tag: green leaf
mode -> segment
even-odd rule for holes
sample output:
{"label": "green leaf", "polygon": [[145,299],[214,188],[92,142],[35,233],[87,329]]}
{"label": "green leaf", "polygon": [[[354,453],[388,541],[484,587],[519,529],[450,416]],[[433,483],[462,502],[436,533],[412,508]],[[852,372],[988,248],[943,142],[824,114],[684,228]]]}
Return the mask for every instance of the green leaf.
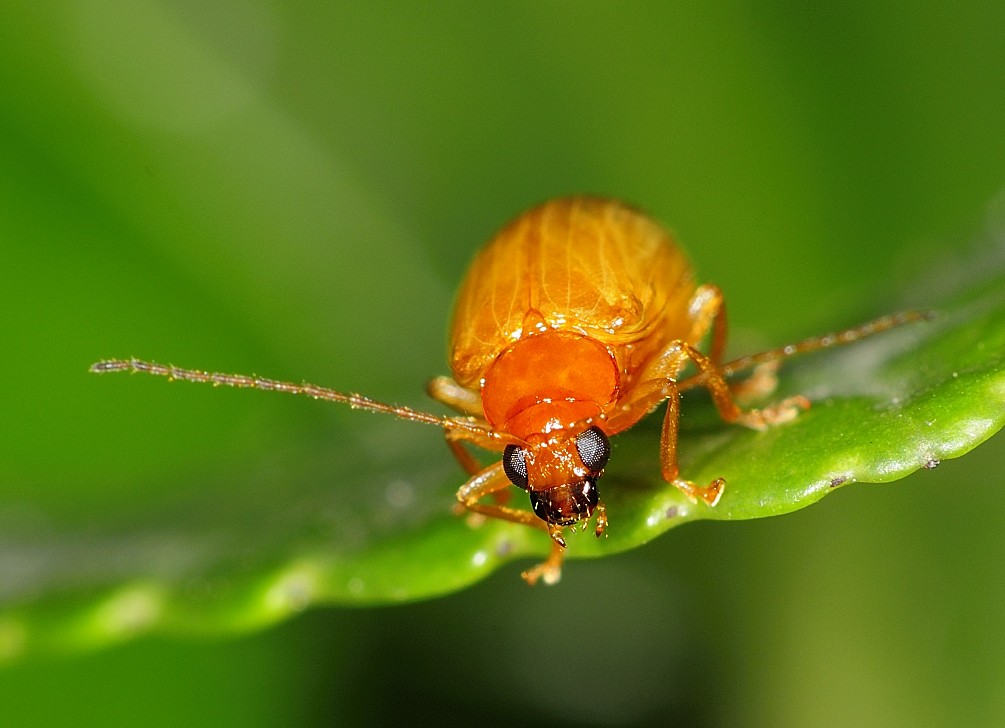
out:
{"label": "green leaf", "polygon": [[[873,127],[847,124],[844,93],[809,139],[792,142],[791,87],[777,82],[773,59],[758,78],[732,76],[764,55],[723,32],[720,17],[677,39],[686,59],[670,74],[691,93],[696,115],[678,113],[680,96],[649,74],[645,51],[604,56],[591,44],[541,73],[540,56],[425,9],[392,27],[377,13],[363,35],[337,11],[323,24],[310,12],[281,32],[265,15],[236,24],[151,5],[121,3],[98,12],[14,4],[0,31],[0,85],[8,91],[0,116],[0,229],[5,247],[1,338],[8,346],[2,396],[5,418],[0,447],[0,658],[100,646],[146,632],[219,634],[260,627],[316,603],[371,604],[427,597],[468,585],[507,561],[541,559],[548,547],[542,534],[494,522],[475,528],[449,514],[462,475],[435,430],[286,398],[84,374],[87,363],[107,355],[171,356],[180,364],[241,370],[241,361],[266,375],[307,378],[389,399],[409,396],[440,365],[439,342],[450,291],[478,240],[527,203],[562,191],[597,188],[627,196],[678,227],[702,269],[728,292],[731,310],[769,332],[792,328],[875,286],[898,258],[923,254],[867,244],[954,229],[998,179],[973,169],[987,149],[961,143],[972,125],[934,122],[907,147],[900,131],[918,118],[916,104],[887,104]],[[608,539],[570,538],[570,561],[628,550],[686,520],[752,518],[794,510],[851,481],[886,481],[973,447],[1001,426],[1001,289],[998,282],[941,304],[939,320],[785,366],[778,396],[802,391],[816,404],[795,422],[762,434],[720,424],[700,391],[689,393],[684,406],[683,473],[698,482],[726,476],[727,492],[715,510],[691,504],[657,476],[658,415],[615,440],[613,461],[601,485],[611,520]],[[489,49],[493,75],[443,73],[438,58],[470,58]],[[555,12],[550,21],[578,43],[599,23]],[[859,191],[863,169],[873,170],[876,145],[897,151],[890,166]],[[872,59],[855,78],[875,78],[875,96],[886,98],[890,86]],[[301,48],[278,63],[267,49],[278,38],[296,38]],[[447,55],[426,54],[427,37],[446,29]],[[768,277],[796,252],[803,257],[796,275]],[[958,72],[929,53],[919,58],[941,74]],[[951,74],[938,83],[911,82],[909,88],[957,88]],[[664,48],[662,30],[649,37],[631,48]],[[921,169],[916,194],[892,194]],[[808,73],[804,91],[819,92],[819,74]],[[767,281],[799,296],[764,294]],[[554,88],[591,89],[587,94],[555,94]],[[622,143],[582,143],[609,137],[613,128]],[[945,195],[946,178],[959,180],[954,195]],[[578,69],[573,87],[562,69]]]}
{"label": "green leaf", "polygon": [[[549,548],[545,534],[519,526],[452,517],[452,492],[463,479],[433,428],[353,413],[359,419],[357,435],[333,444],[311,441],[283,447],[179,499],[143,510],[110,509],[100,521],[81,526],[70,518],[14,519],[0,533],[0,571],[7,576],[0,588],[0,657],[9,659],[31,652],[95,647],[146,632],[231,632],[263,626],[317,603],[374,604],[424,598],[460,589],[512,559],[543,556]],[[587,531],[570,537],[566,569],[576,569],[575,558],[603,556],[636,547],[677,525],[697,519],[749,519],[785,513],[807,506],[835,489],[857,482],[887,482],[965,453],[1000,429],[1005,419],[1005,279],[1000,278],[940,304],[935,320],[906,326],[845,347],[828,350],[784,365],[776,398],[799,392],[812,399],[813,407],[793,421],[761,433],[719,423],[706,395],[690,391],[683,402],[682,473],[698,483],[725,476],[726,491],[716,508],[693,503],[659,479],[657,453],[659,414],[615,438],[611,463],[601,485],[611,521],[607,538],[596,540]],[[103,377],[95,386],[131,389],[169,386],[148,377]],[[172,394],[191,393],[195,386],[171,384]],[[205,397],[223,397],[205,387]]]}

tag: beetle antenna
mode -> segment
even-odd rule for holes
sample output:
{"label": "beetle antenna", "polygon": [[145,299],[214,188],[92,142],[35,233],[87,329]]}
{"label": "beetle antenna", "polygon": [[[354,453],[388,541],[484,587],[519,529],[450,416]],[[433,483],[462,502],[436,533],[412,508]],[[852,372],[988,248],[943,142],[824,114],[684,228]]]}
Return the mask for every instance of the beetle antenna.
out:
{"label": "beetle antenna", "polygon": [[402,419],[438,426],[450,430],[461,430],[492,435],[487,428],[467,418],[441,417],[402,406],[386,404],[355,393],[343,393],[329,388],[307,383],[297,384],[250,375],[215,373],[187,369],[131,358],[120,360],[115,359],[99,361],[90,366],[89,372],[99,374],[118,372],[143,373],[165,377],[170,380],[178,380],[222,386],[282,392],[297,395],[303,395],[319,400],[348,404],[351,408],[393,415]]}
{"label": "beetle antenna", "polygon": [[[881,317],[855,327],[836,332],[810,338],[791,344],[733,360],[718,367],[716,371],[727,377],[761,364],[785,359],[793,356],[851,343],[905,324],[935,319],[935,312],[910,310]],[[682,380],[676,387],[681,391],[703,385],[707,374],[700,373]]]}

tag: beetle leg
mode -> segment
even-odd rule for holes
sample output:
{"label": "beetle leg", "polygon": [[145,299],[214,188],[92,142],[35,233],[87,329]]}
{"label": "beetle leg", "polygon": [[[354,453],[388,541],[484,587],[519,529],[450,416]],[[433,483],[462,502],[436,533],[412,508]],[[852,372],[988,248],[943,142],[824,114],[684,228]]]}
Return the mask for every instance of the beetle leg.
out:
{"label": "beetle leg", "polygon": [[778,382],[777,373],[780,367],[780,361],[771,361],[757,365],[752,371],[748,377],[739,381],[730,383],[730,387],[734,397],[738,402],[745,403],[760,400],[768,396],[777,388]]}
{"label": "beetle leg", "polygon": [[743,399],[767,395],[777,386],[776,366],[758,367],[747,380],[731,386],[727,383],[720,369],[726,345],[727,319],[725,302],[721,289],[711,284],[705,284],[698,287],[689,304],[689,314],[693,323],[690,341],[698,342],[711,330],[710,352],[707,357],[699,352],[694,347],[683,342],[671,342],[665,351],[656,358],[656,366],[664,365],[664,371],[653,373],[675,380],[682,364],[681,353],[691,360],[704,378],[703,384],[708,388],[723,419],[728,422],[735,422],[759,430],[794,419],[798,412],[809,407],[809,401],[803,396],[793,396],[764,409],[741,410],[734,398]]}
{"label": "beetle leg", "polygon": [[[472,416],[479,420],[483,420],[483,411],[479,394],[461,386],[450,377],[438,376],[427,382],[426,390],[430,397],[455,410]],[[452,454],[468,475],[475,475],[485,467],[463,446],[463,441],[469,441],[480,447],[490,450],[498,451],[502,450],[500,443],[489,436],[487,427],[485,433],[476,432],[460,429],[445,429],[445,439]]]}
{"label": "beetle leg", "polygon": [[553,539],[549,555],[545,561],[521,573],[522,578],[530,585],[535,585],[539,579],[549,585],[557,583],[561,576],[561,568],[564,557],[564,547]]}
{"label": "beetle leg", "polygon": [[[486,467],[463,445],[463,440],[454,436],[448,431],[445,437],[446,442],[453,455],[469,476],[474,476],[481,472]],[[509,501],[511,493],[508,487],[491,493],[497,504],[503,505]],[[465,509],[463,505],[457,504],[459,516]]]}
{"label": "beetle leg", "polygon": [[[723,420],[761,430],[771,425],[789,421],[811,403],[803,396],[790,397],[772,406],[761,409],[742,410],[736,403],[729,386],[716,364],[693,346],[683,341],[673,341],[658,355],[646,373],[648,378],[637,386],[638,395],[624,409],[626,418],[637,411],[647,411],[666,398],[668,403],[661,438],[661,468],[664,479],[678,487],[692,500],[699,498],[711,505],[715,505],[721,495],[725,480],[718,478],[707,486],[701,487],[679,477],[677,454],[680,391],[675,380],[686,359],[690,359],[699,371],[700,383],[707,387]],[[616,432],[619,424],[616,414],[609,420]]]}
{"label": "beetle leg", "polygon": [[547,531],[549,526],[530,511],[479,502],[483,498],[498,493],[511,485],[503,470],[502,462],[498,462],[480,471],[460,487],[456,494],[457,500],[464,509],[490,517],[512,522]]}
{"label": "beetle leg", "polygon": [[445,440],[449,449],[462,468],[469,476],[479,473],[484,467],[464,445],[462,439],[456,437],[450,430],[445,433]]}
{"label": "beetle leg", "polygon": [[725,483],[724,478],[717,478],[704,488],[688,480],[680,478],[677,454],[677,446],[679,426],[680,395],[674,382],[668,384],[670,391],[667,399],[668,403],[663,425],[660,442],[661,472],[664,479],[678,488],[693,502],[700,498],[710,506],[715,506],[721,496]]}
{"label": "beetle leg", "polygon": [[724,297],[720,289],[712,284],[703,284],[697,288],[689,303],[689,315],[692,321],[692,331],[687,340],[698,342],[711,330],[710,352],[709,357],[713,363],[717,365],[721,363],[725,351],[727,332],[727,317]]}
{"label": "beetle leg", "polygon": [[[440,376],[428,381],[426,387],[429,396],[441,403],[463,414],[471,415],[479,420],[483,418],[483,410],[479,393],[463,387],[450,377]],[[456,430],[446,429],[444,434],[448,447],[461,467],[470,477],[483,470],[484,466],[464,445],[463,441],[468,441],[488,450],[501,450],[502,448],[497,441],[466,430]],[[509,499],[508,490],[501,490],[495,495],[497,502],[504,503]]]}
{"label": "beetle leg", "polygon": [[443,422],[445,439],[449,448],[461,466],[469,475],[473,475],[483,470],[484,466],[463,446],[462,442],[469,442],[478,447],[491,451],[502,452],[507,444],[505,438],[491,429],[488,424],[473,418],[444,418]]}
{"label": "beetle leg", "polygon": [[463,414],[483,418],[484,416],[480,393],[463,387],[450,377],[438,376],[428,381],[426,387],[427,394],[437,401]]}
{"label": "beetle leg", "polygon": [[[801,395],[792,396],[766,408],[743,410],[737,405],[730,388],[723,375],[711,359],[686,342],[674,341],[657,357],[656,378],[640,385],[641,390],[650,389],[642,395],[642,401],[653,400],[653,405],[663,398],[680,393],[674,378],[679,370],[681,357],[689,358],[698,369],[701,382],[709,391],[720,415],[724,421],[743,425],[752,429],[763,430],[772,425],[791,421],[802,410],[810,406],[809,400]],[[659,365],[666,365],[668,369],[660,381]]]}
{"label": "beetle leg", "polygon": [[[722,365],[725,351],[728,325],[725,301],[721,289],[712,284],[703,284],[697,288],[689,303],[689,315],[692,321],[692,331],[687,341],[699,342],[711,330],[708,358],[718,367]],[[777,371],[781,362],[775,361],[758,366],[747,379],[729,384],[734,396],[738,400],[755,400],[769,395],[777,386]]]}
{"label": "beetle leg", "polygon": [[[472,433],[462,430],[446,430],[444,434],[447,445],[454,457],[469,476],[473,476],[478,474],[486,468],[470,451],[464,444],[465,441],[473,442],[483,448],[497,451],[502,449],[498,442],[487,438],[473,437]],[[498,504],[503,505],[508,502],[511,494],[509,488],[504,488],[493,493],[494,500]],[[458,505],[458,515],[464,510],[464,506]]]}
{"label": "beetle leg", "polygon": [[500,505],[480,502],[482,498],[500,493],[511,485],[503,470],[502,462],[498,462],[474,475],[457,491],[456,497],[460,505],[466,510],[488,517],[507,521],[546,531],[551,538],[552,543],[549,555],[545,561],[526,571],[522,575],[527,583],[533,585],[540,579],[547,584],[556,583],[560,578],[566,543],[562,534],[562,527],[546,523],[530,511]]}

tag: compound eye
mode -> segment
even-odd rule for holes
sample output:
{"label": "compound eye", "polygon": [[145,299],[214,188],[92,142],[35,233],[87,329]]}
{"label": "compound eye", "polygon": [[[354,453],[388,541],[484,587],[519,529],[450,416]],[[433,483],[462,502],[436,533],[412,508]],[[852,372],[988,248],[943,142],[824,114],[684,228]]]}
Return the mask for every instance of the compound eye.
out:
{"label": "compound eye", "polygon": [[504,472],[510,481],[516,486],[525,490],[529,488],[527,468],[523,449],[516,445],[506,445],[502,460]]}
{"label": "compound eye", "polygon": [[576,448],[584,465],[593,473],[599,473],[607,464],[610,454],[610,444],[608,439],[600,428],[593,426],[581,433],[576,439]]}

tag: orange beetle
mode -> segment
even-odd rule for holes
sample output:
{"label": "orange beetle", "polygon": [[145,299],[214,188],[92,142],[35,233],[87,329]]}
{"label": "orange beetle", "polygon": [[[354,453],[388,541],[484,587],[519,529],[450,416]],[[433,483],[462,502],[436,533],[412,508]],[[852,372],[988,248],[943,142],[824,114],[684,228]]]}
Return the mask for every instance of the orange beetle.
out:
{"label": "orange beetle", "polygon": [[[249,376],[199,372],[132,359],[102,361],[92,366],[92,372],[141,371],[177,379],[302,394],[443,427],[450,450],[470,476],[456,494],[462,509],[547,531],[552,545],[546,561],[522,573],[527,583],[558,581],[566,545],[563,529],[596,516],[595,534],[600,537],[609,523],[596,486],[610,455],[609,437],[632,426],[664,401],[668,402],[659,446],[662,477],[690,497],[714,506],[724,491],[721,477],[702,487],[678,476],[677,447],[680,390],[699,385],[707,387],[723,420],[759,429],[791,419],[810,402],[798,395],[764,409],[740,410],[725,378],[737,371],[815,349],[847,342],[925,316],[914,311],[882,318],[857,328],[805,341],[723,364],[727,325],[723,295],[715,285],[695,283],[689,262],[665,230],[643,213],[613,200],[576,196],[550,201],[530,210],[505,227],[476,257],[458,294],[450,342],[450,366],[454,378],[440,377],[429,382],[429,395],[463,414],[456,417],[440,417],[309,384],[296,384]],[[529,493],[531,511],[485,500],[512,485]],[[464,447],[465,442],[502,453],[502,460],[484,468]],[[699,373],[681,383],[680,374],[690,362]],[[774,381],[768,372],[759,389],[770,389]],[[696,348],[710,334],[709,354]]]}

